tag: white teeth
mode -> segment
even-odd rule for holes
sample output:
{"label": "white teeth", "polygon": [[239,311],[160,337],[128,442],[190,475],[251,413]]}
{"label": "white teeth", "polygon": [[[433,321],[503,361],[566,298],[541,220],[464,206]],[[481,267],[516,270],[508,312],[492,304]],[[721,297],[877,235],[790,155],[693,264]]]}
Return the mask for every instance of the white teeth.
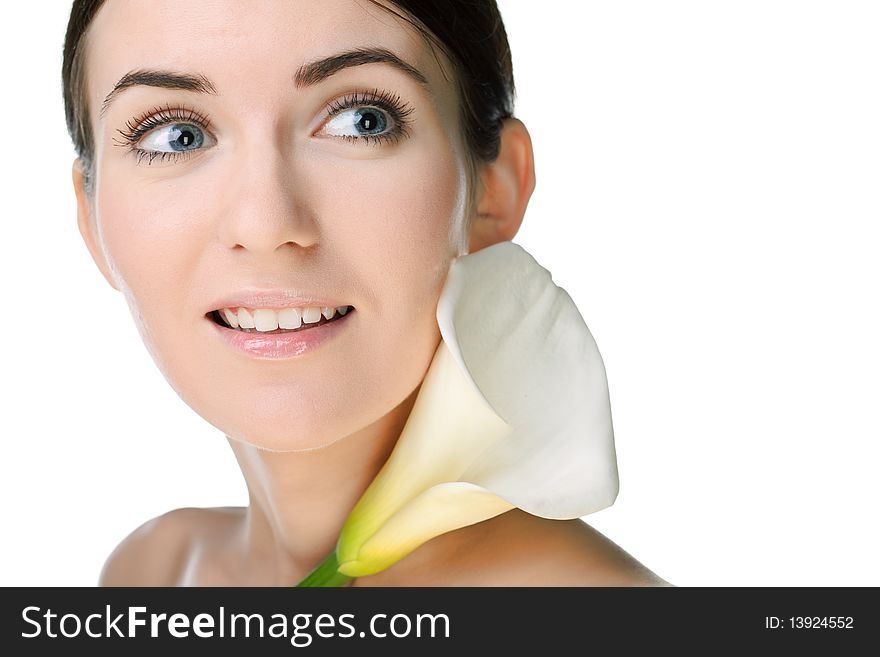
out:
{"label": "white teeth", "polygon": [[320,308],[316,307],[307,307],[303,309],[302,315],[302,319],[304,323],[315,323],[320,321],[321,317],[321,312]]}
{"label": "white teeth", "polygon": [[287,329],[296,329],[300,327],[302,322],[301,319],[301,315],[299,310],[295,308],[287,308],[278,312],[278,324],[280,328]]}
{"label": "white teeth", "polygon": [[256,309],[253,314],[254,322],[256,330],[263,332],[276,330],[279,326],[277,313],[273,310],[267,309]]}
{"label": "white teeth", "polygon": [[321,321],[322,317],[329,321],[333,319],[337,313],[342,316],[348,312],[350,306],[338,307],[316,307],[272,309],[223,308],[219,309],[218,313],[228,326],[234,329],[254,329],[261,332],[270,332],[279,329],[299,329],[303,323],[314,324]]}
{"label": "white teeth", "polygon": [[226,308],[221,309],[221,313],[228,324],[233,328],[239,328],[239,323],[237,314]]}
{"label": "white teeth", "polygon": [[252,316],[248,310],[244,308],[240,308],[238,311],[238,316],[239,326],[242,328],[255,328],[255,323]]}

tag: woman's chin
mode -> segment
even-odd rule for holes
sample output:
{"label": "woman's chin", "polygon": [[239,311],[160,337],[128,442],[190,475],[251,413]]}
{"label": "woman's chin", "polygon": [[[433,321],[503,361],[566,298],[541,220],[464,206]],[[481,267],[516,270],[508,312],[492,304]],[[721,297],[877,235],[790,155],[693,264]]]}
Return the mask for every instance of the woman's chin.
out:
{"label": "woman's chin", "polygon": [[329,436],[281,435],[277,432],[264,434],[252,432],[243,433],[239,432],[225,432],[227,438],[238,443],[251,446],[261,450],[272,452],[294,452],[313,451],[327,447],[339,441],[343,436]]}

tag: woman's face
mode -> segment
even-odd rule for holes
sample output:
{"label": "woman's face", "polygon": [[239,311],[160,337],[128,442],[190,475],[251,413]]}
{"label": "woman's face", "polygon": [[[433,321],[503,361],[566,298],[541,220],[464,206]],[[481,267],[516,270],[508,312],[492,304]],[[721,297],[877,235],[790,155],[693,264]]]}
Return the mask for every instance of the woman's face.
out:
{"label": "woman's face", "polygon": [[[117,286],[124,293],[148,350],[173,388],[198,414],[231,437],[272,449],[298,449],[322,445],[377,421],[409,396],[421,382],[440,338],[435,319],[436,305],[451,259],[465,251],[465,162],[458,135],[457,96],[430,49],[414,29],[366,0],[262,0],[258,5],[237,1],[108,0],[94,19],[87,40],[87,88],[95,145],[95,196],[89,231]],[[291,334],[245,333],[217,326],[207,315],[223,306],[268,309],[324,305],[355,307],[338,322],[298,332],[298,338],[319,332],[330,336],[311,350],[290,339]],[[301,66],[354,48],[386,48],[423,74],[427,87],[390,63],[370,63],[297,79]],[[102,114],[101,107],[120,79],[134,71],[171,72],[201,81],[202,90],[135,84],[118,89]],[[314,300],[249,300],[247,294],[261,291],[299,294]],[[287,348],[286,358],[253,352],[255,340],[268,349]],[[230,345],[229,336],[251,340],[245,350]]]}

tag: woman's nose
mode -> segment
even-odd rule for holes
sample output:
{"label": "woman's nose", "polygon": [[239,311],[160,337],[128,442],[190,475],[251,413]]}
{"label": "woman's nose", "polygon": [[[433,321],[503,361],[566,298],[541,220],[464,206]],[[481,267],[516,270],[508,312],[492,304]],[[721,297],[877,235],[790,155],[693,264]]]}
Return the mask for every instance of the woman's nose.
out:
{"label": "woman's nose", "polygon": [[247,148],[248,153],[229,166],[222,192],[220,239],[228,248],[243,248],[255,254],[269,254],[288,244],[307,248],[318,240],[318,228],[305,195],[305,181],[298,180],[293,164],[279,148],[264,149]]}

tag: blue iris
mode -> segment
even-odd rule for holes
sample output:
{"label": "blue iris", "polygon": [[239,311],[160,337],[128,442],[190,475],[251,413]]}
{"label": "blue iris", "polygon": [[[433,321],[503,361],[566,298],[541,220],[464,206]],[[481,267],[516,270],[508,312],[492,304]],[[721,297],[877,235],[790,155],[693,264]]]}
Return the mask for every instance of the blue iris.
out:
{"label": "blue iris", "polygon": [[204,135],[198,127],[190,124],[174,124],[168,130],[168,143],[174,151],[183,151],[196,149],[202,146],[204,139]]}
{"label": "blue iris", "polygon": [[387,128],[387,122],[380,112],[369,109],[365,110],[359,110],[354,113],[357,118],[356,127],[362,128],[367,131],[374,131],[367,134],[381,133]]}

